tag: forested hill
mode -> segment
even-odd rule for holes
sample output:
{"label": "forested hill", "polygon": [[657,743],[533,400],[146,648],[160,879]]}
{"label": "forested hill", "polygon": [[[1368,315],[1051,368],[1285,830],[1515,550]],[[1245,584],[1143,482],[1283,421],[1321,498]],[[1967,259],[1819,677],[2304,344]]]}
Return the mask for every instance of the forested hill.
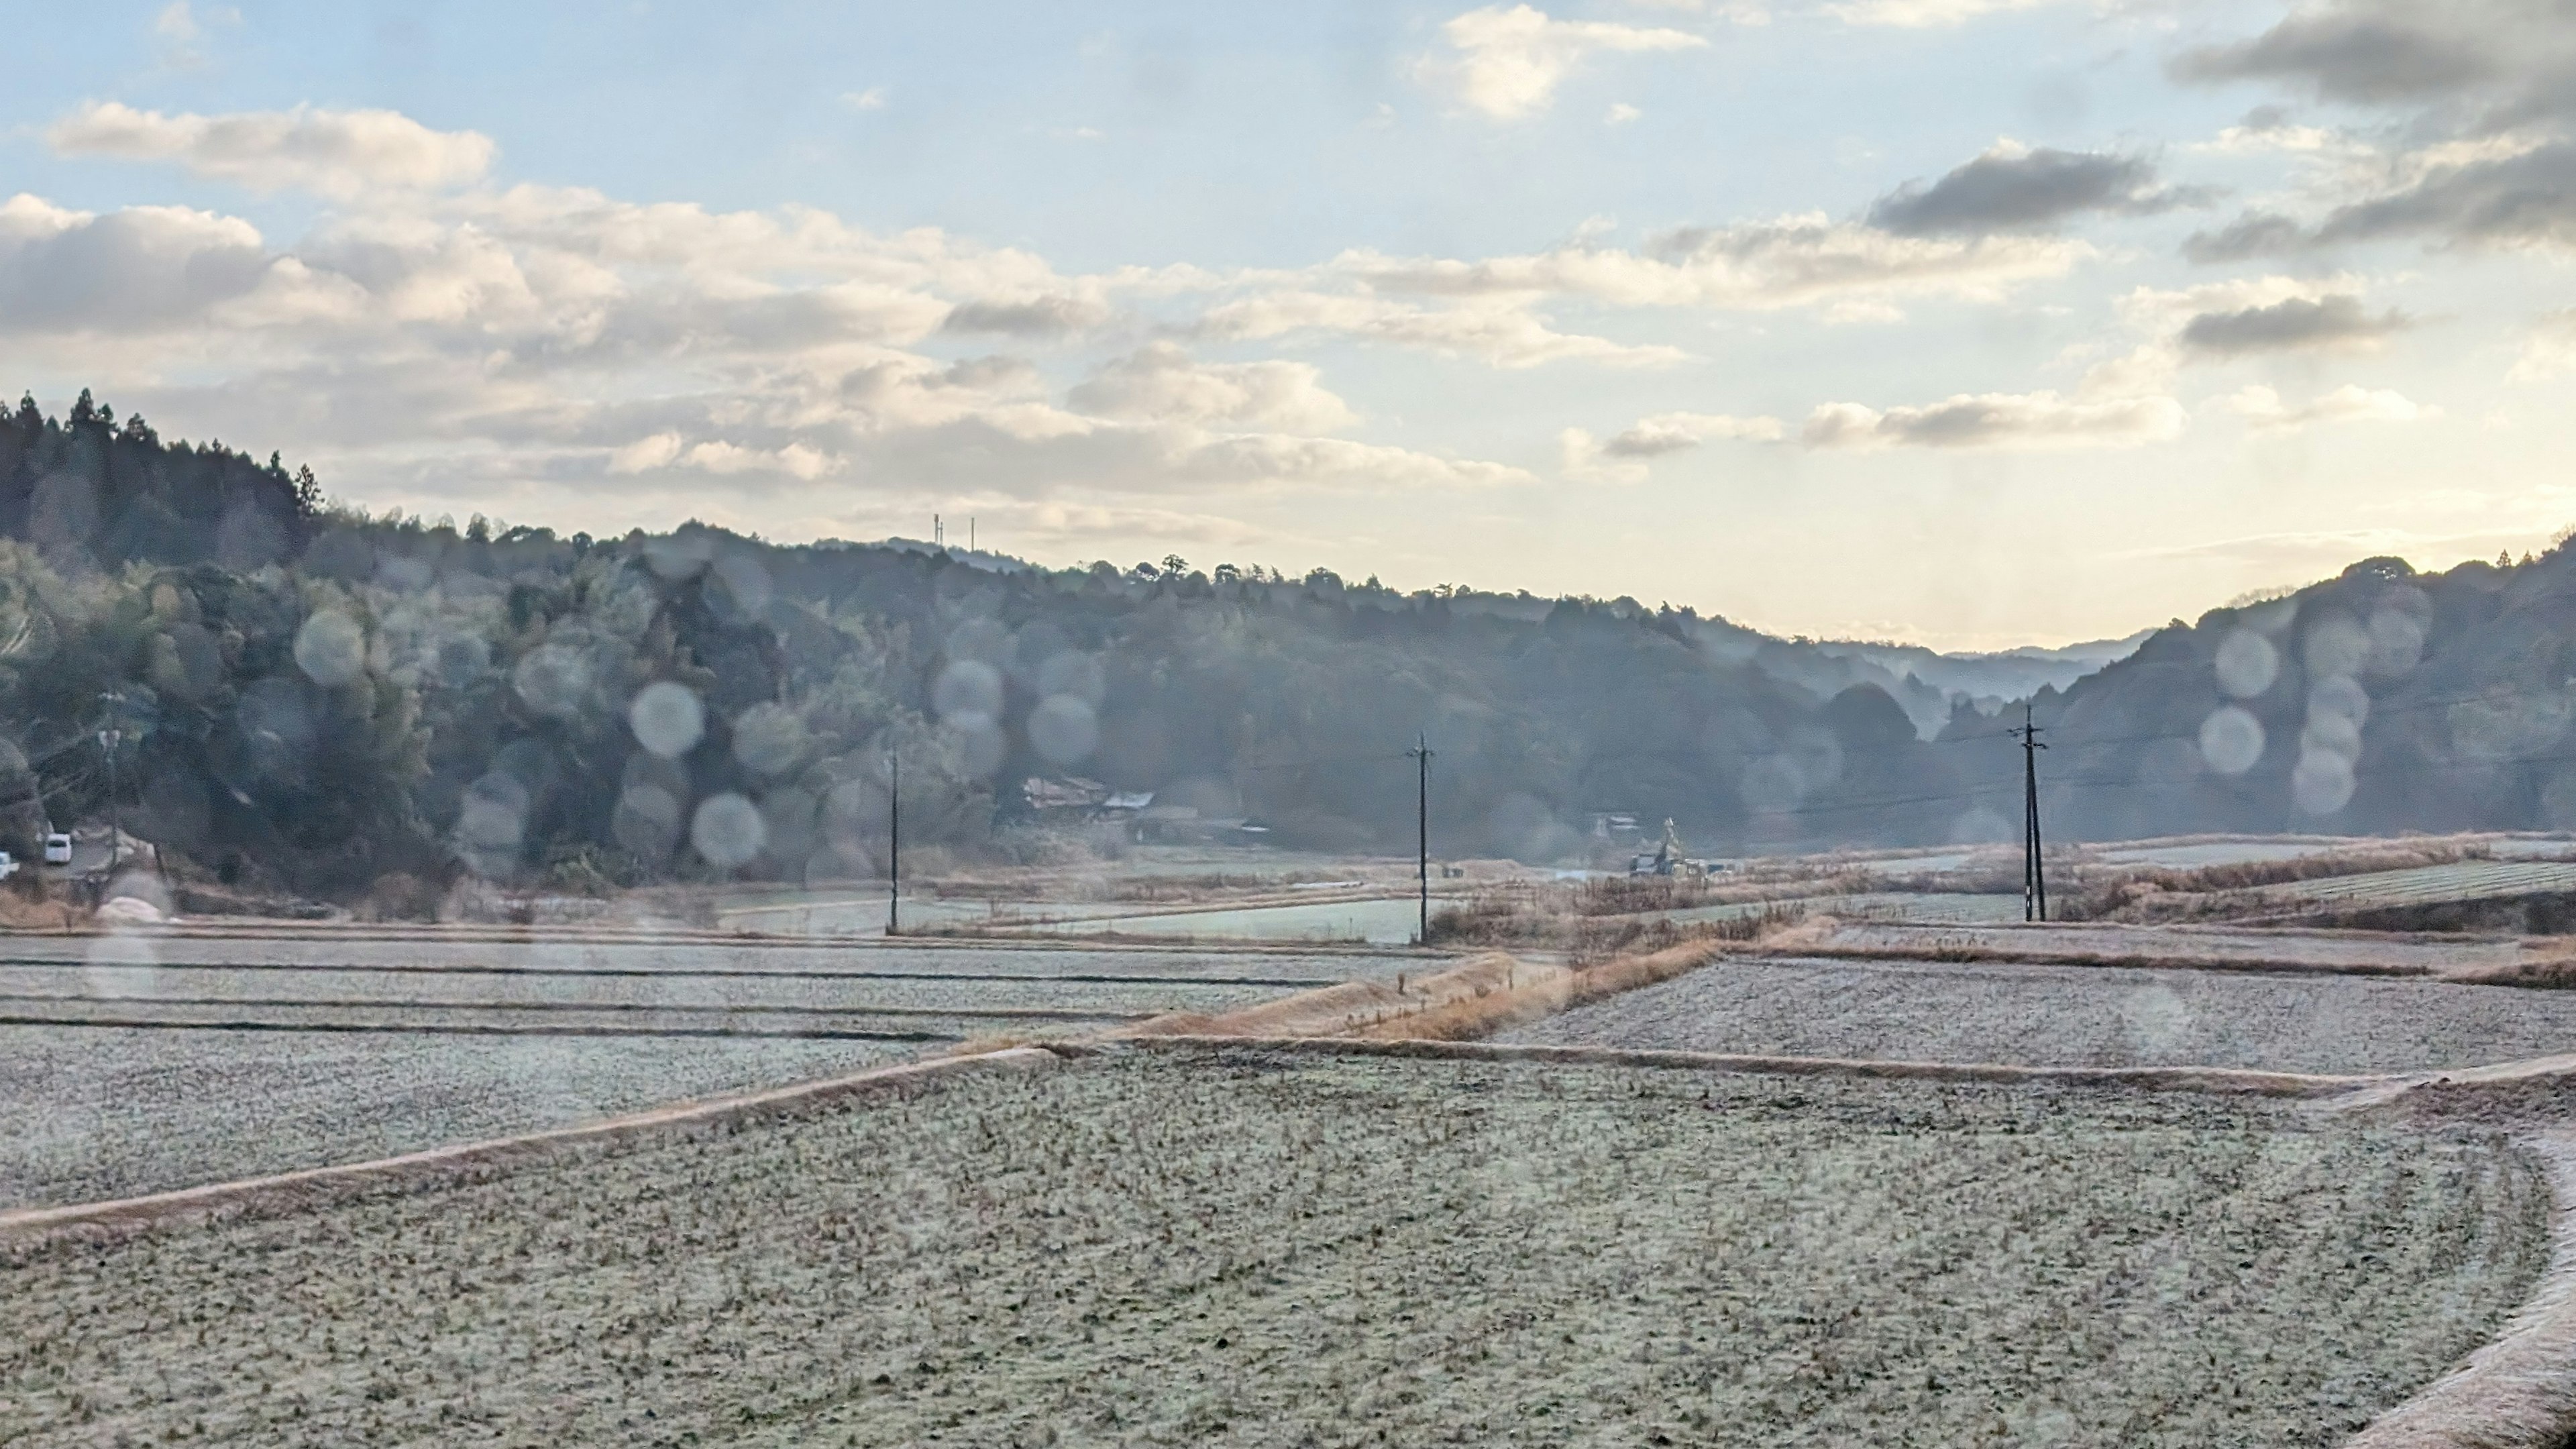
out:
{"label": "forested hill", "polygon": [[535,529],[369,517],[325,507],[312,477],[220,447],[171,443],[85,396],[64,418],[24,404],[0,425],[0,766],[10,767],[0,828],[23,851],[41,826],[103,819],[110,785],[96,730],[118,727],[117,790],[128,826],[182,859],[246,884],[350,893],[391,872],[437,881],[463,869],[513,881],[579,885],[722,873],[796,878],[878,870],[887,751],[902,751],[907,815],[922,841],[973,850],[1025,850],[1023,781],[1074,777],[1265,825],[1280,843],[1403,848],[1414,820],[1409,744],[1430,739],[1440,852],[1550,858],[1577,848],[1599,811],[1675,818],[1693,847],[1945,838],[1973,794],[2012,778],[1927,741],[1875,677],[1939,717],[1949,701],[1874,667],[1667,608],[1444,591],[1402,594],[1318,572],[1293,580],[1256,566],[993,567],[914,547],[775,546],[703,528],[602,540]]}
{"label": "forested hill", "polygon": [[[2466,563],[2441,574],[2419,574],[2397,558],[2366,559],[2334,579],[2268,602],[2218,610],[2155,634],[2132,656],[2035,703],[2050,744],[2043,807],[2061,831],[2080,838],[2112,838],[2181,830],[2376,832],[2576,828],[2576,551],[2565,542],[2539,558]],[[1961,722],[1961,736],[1992,729],[1990,722]]]}

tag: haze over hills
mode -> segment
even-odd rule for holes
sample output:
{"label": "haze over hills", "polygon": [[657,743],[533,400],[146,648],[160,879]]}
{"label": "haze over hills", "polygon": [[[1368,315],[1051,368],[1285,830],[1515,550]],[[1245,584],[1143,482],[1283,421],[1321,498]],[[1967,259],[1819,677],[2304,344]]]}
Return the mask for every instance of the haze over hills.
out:
{"label": "haze over hills", "polygon": [[312,476],[219,447],[170,444],[86,396],[59,420],[24,402],[0,431],[0,697],[13,756],[7,832],[22,850],[39,827],[104,816],[110,783],[94,730],[119,725],[119,800],[129,828],[234,883],[338,895],[471,873],[509,883],[580,889],[679,877],[839,878],[879,871],[889,752],[902,754],[907,828],[923,846],[1012,854],[1054,848],[1032,831],[1031,779],[1152,795],[1182,821],[1259,823],[1270,842],[1349,848],[1410,845],[1413,741],[1433,745],[1438,852],[1548,860],[1584,851],[1597,814],[1671,817],[1699,851],[1995,838],[2018,805],[2018,759],[1994,714],[2025,693],[2054,735],[2046,803],[2061,836],[2205,830],[2520,827],[2576,819],[2576,785],[2542,780],[2569,722],[2569,557],[2425,577],[2381,559],[2292,597],[2130,641],[1963,657],[1889,644],[1781,639],[1669,606],[1444,590],[1403,593],[1331,575],[1176,560],[1062,570],[905,542],[779,546],[709,528],[601,540],[473,520],[463,527],[332,509]]}

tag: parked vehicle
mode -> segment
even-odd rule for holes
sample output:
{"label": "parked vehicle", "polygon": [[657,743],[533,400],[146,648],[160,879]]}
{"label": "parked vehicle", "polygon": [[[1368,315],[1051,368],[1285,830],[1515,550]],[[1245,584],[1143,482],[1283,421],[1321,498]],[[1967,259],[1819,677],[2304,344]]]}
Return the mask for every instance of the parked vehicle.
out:
{"label": "parked vehicle", "polygon": [[73,857],[73,839],[68,833],[54,832],[47,835],[44,840],[43,859],[48,865],[69,865]]}

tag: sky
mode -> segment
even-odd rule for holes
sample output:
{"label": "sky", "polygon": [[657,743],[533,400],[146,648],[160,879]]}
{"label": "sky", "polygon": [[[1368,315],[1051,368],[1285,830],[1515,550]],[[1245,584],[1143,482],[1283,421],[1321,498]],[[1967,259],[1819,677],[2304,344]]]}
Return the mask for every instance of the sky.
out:
{"label": "sky", "polygon": [[25,6],[0,115],[0,382],[58,413],[83,386],[163,433],[307,462],[344,504],[611,534],[698,519],[778,540],[959,536],[1048,565],[1164,559],[1685,605],[1774,631],[1984,648],[2118,636],[2389,553],[2425,568],[2541,548],[2576,517],[2576,272],[2576,0],[2334,0],[2302,6],[2163,0],[1557,0],[1537,5],[793,4],[182,3]]}

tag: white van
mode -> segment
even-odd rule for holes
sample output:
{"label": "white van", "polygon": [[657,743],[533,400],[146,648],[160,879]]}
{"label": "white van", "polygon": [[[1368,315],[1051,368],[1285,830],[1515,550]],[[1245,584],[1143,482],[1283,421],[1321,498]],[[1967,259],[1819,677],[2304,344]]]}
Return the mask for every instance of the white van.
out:
{"label": "white van", "polygon": [[48,865],[67,865],[73,860],[73,838],[67,833],[54,832],[47,835],[44,840],[43,859]]}

